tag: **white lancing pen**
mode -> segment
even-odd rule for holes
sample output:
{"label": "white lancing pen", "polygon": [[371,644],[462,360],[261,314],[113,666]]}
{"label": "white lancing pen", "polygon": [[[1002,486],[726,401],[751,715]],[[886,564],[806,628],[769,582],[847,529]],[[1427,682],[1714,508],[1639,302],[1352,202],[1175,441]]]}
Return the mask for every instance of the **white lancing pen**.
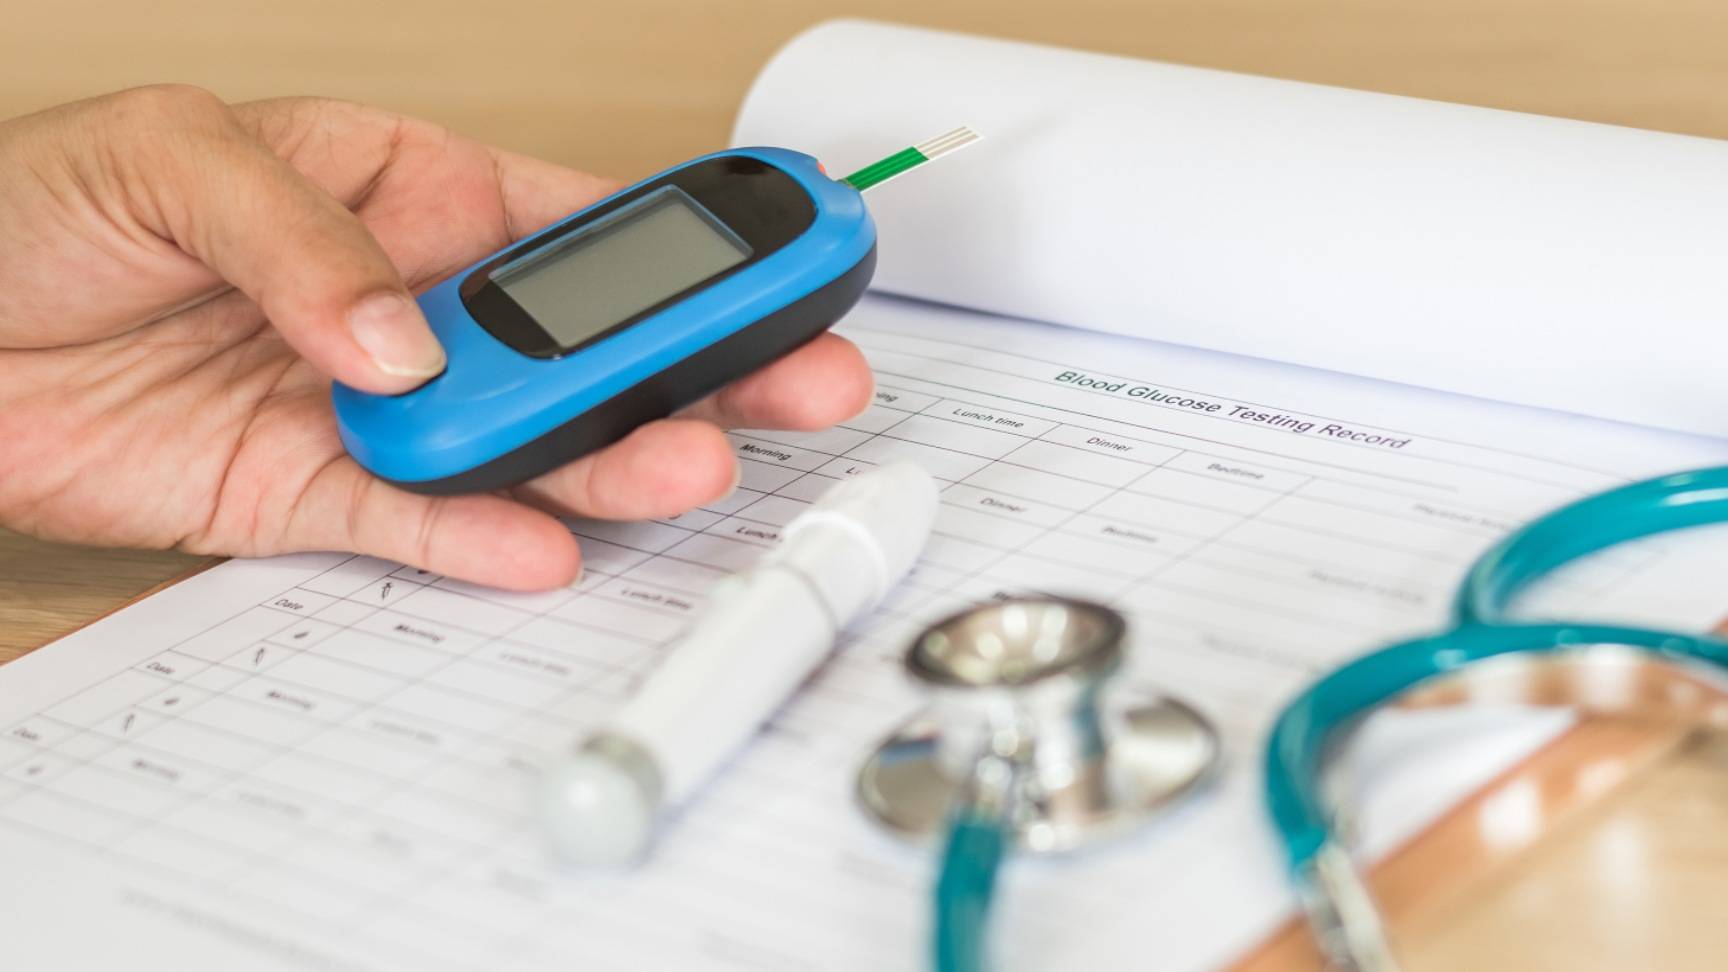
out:
{"label": "white lancing pen", "polygon": [[840,482],[785,528],[780,544],[754,566],[715,585],[705,605],[640,690],[624,707],[547,769],[540,795],[540,811],[551,845],[566,861],[583,866],[619,866],[640,858],[651,842],[658,820],[666,809],[685,803],[753,735],[827,657],[841,629],[869,609],[911,568],[928,537],[937,508],[937,490],[931,477],[915,464],[888,464]]}

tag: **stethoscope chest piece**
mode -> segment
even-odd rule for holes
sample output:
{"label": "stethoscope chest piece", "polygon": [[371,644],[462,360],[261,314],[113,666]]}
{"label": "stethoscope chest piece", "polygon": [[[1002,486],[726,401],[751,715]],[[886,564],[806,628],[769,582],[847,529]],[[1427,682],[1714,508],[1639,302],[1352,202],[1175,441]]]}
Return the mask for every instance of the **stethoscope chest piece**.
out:
{"label": "stethoscope chest piece", "polygon": [[1116,835],[1148,819],[1201,782],[1218,763],[1221,748],[1215,728],[1193,708],[1161,694],[1111,684],[1123,661],[1125,624],[1119,613],[1099,605],[1060,598],[1008,600],[958,614],[927,629],[913,644],[905,660],[908,673],[933,692],[930,704],[882,742],[859,771],[858,797],[867,813],[890,831],[916,841],[938,836],[987,763],[1012,764],[1016,781],[1004,810],[1019,848],[1037,853],[1065,851]]}

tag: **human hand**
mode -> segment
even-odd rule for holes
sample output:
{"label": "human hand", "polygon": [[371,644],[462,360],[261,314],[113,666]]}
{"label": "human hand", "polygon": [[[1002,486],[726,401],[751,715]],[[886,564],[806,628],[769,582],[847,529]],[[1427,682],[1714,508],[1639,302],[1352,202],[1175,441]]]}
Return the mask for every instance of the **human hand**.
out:
{"label": "human hand", "polygon": [[353,550],[496,586],[531,589],[567,584],[579,572],[578,546],[553,514],[633,519],[670,515],[718,498],[734,486],[737,467],[721,426],[818,428],[853,415],[867,404],[872,378],[858,350],[828,334],[674,417],[506,493],[437,498],[410,494],[370,476],[344,453],[328,400],[330,377],[375,393],[405,392],[440,371],[444,359],[410,294],[617,188],[612,182],[480,145],[435,126],[354,104],[314,99],[273,100],[230,107],[197,88],[157,87],[127,91],[0,124],[0,525],[54,540],[252,556],[311,549]]}

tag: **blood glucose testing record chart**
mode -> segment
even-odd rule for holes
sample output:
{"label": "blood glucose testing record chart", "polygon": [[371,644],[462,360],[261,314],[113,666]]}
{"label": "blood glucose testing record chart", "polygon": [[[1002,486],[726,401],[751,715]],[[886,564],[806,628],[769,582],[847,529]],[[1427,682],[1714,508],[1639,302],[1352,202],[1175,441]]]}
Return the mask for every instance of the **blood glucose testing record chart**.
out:
{"label": "blood glucose testing record chart", "polygon": [[[572,589],[513,596],[364,557],[312,554],[220,565],[0,670],[0,922],[9,968],[451,970],[915,968],[923,957],[929,857],[873,830],[852,802],[853,774],[868,748],[920,703],[897,669],[902,649],[924,623],[977,602],[1031,590],[1108,601],[1131,617],[1131,679],[1154,682],[1190,700],[1224,728],[1228,768],[1191,803],[1114,847],[1065,861],[1020,862],[1003,888],[999,949],[1004,969],[1134,969],[1155,948],[1164,969],[1209,968],[1254,944],[1291,906],[1254,784],[1257,747],[1277,704],[1329,664],[1442,619],[1451,586],[1472,557],[1524,518],[1586,493],[1659,470],[1723,461],[1722,444],[1252,361],[870,298],[846,326],[879,375],[874,406],[839,427],[815,433],[735,432],[743,483],[731,496],[683,516],[647,523],[578,522],[587,569]],[[836,481],[889,459],[914,459],[943,482],[937,531],[914,574],[846,638],[831,663],[672,825],[649,863],[634,872],[578,875],[552,865],[528,806],[537,767],[630,694],[719,577],[750,564],[793,516]],[[1670,542],[1621,550],[1570,572],[1542,595],[1543,606],[1702,627],[1722,608],[1693,549]],[[1440,811],[1444,801],[1404,811],[1404,833]]]}

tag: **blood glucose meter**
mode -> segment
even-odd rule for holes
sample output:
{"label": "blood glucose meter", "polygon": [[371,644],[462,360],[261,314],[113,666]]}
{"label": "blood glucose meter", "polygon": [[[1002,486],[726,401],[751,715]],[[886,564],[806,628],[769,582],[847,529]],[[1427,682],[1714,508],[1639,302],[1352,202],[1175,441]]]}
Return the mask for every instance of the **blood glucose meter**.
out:
{"label": "blood glucose meter", "polygon": [[411,491],[439,494],[492,490],[519,483],[609,444],[648,421],[666,416],[807,342],[835,323],[862,296],[875,265],[875,229],[857,186],[829,178],[811,156],[779,148],[745,148],[703,156],[629,187],[466,269],[422,294],[419,305],[447,353],[447,370],[416,390],[395,396],[364,393],[337,383],[332,392],[340,434],[349,453],[371,473]]}

